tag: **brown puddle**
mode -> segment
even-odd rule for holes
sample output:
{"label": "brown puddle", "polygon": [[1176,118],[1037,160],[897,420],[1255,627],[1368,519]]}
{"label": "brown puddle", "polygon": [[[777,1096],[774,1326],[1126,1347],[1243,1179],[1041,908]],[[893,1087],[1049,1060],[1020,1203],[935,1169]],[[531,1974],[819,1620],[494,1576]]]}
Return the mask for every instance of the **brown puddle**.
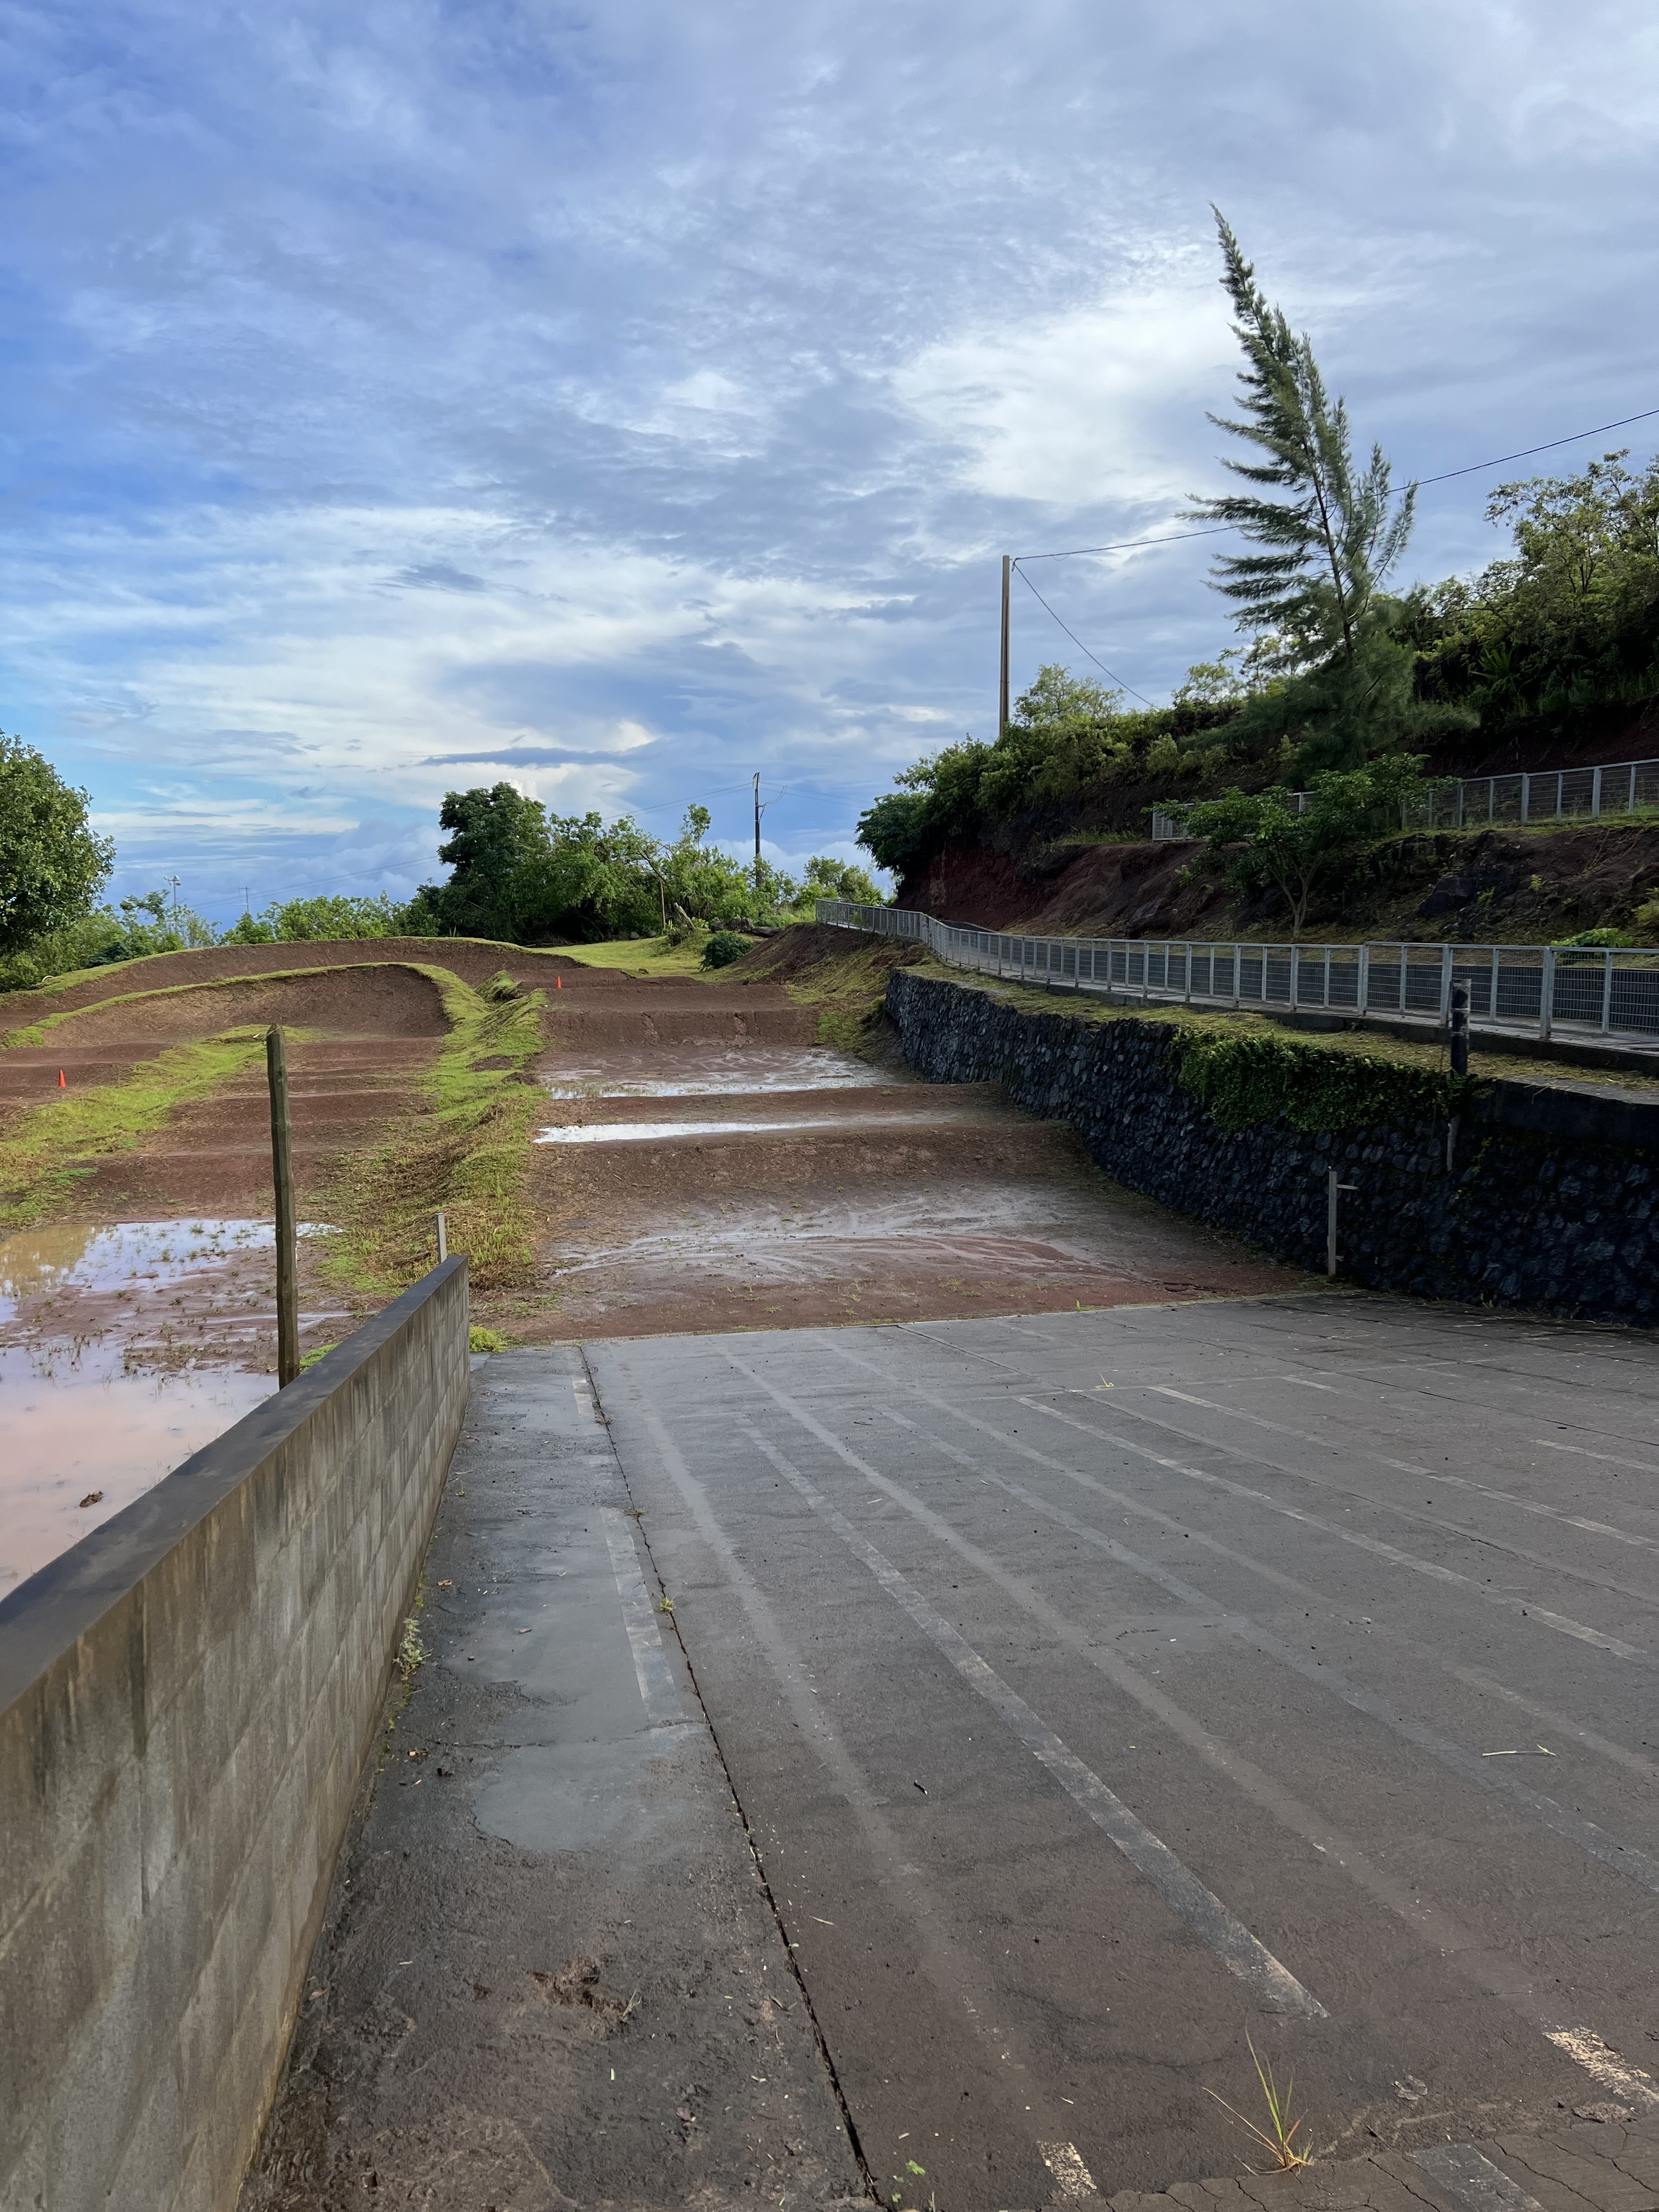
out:
{"label": "brown puddle", "polygon": [[131,1370],[127,1349],[115,1342],[76,1343],[58,1340],[39,1346],[0,1347],[0,1431],[5,1448],[0,1468],[0,1596],[130,1503],[276,1389],[275,1376],[224,1368],[167,1373]]}
{"label": "brown puddle", "polygon": [[[0,1239],[0,1595],[117,1512],[272,1392],[272,1224],[267,1220],[198,1215],[157,1222],[52,1224]],[[349,1316],[311,1311],[307,1324]]]}

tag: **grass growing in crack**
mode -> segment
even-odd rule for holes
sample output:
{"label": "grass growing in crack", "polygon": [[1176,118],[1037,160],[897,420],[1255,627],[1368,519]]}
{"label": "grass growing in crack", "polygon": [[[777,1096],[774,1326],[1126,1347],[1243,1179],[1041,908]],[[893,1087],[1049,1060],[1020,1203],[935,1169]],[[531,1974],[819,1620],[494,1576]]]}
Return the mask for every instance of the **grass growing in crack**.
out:
{"label": "grass growing in crack", "polygon": [[524,1070],[541,1048],[542,991],[508,999],[487,998],[442,968],[416,966],[439,988],[450,1029],[424,1086],[420,1118],[400,1127],[384,1146],[342,1164],[330,1193],[327,1213],[342,1230],[318,1260],[323,1276],[343,1287],[380,1296],[396,1295],[434,1263],[432,1213],[445,1211],[449,1250],[467,1255],[471,1284],[477,1289],[514,1288],[532,1282],[530,1133],[543,1105],[542,1095],[525,1080]]}
{"label": "grass growing in crack", "polygon": [[0,1230],[29,1226],[64,1213],[78,1182],[92,1173],[95,1160],[134,1151],[143,1138],[162,1127],[180,1106],[204,1098],[264,1060],[264,1030],[240,1028],[214,1038],[176,1046],[141,1064],[120,1081],[60,1094],[27,1111],[0,1143]]}
{"label": "grass growing in crack", "polygon": [[1271,2063],[1264,2063],[1247,2034],[1247,2043],[1267,2106],[1268,2123],[1265,2129],[1246,2117],[1212,2088],[1206,2092],[1274,2159],[1274,2171],[1291,2173],[1310,2165],[1313,2153],[1295,2145],[1293,2138],[1303,2124],[1303,2116],[1291,2118],[1290,2110],[1293,2094],[1293,2075],[1288,2076],[1282,2093],[1277,2086]]}
{"label": "grass growing in crack", "polygon": [[400,1677],[405,1685],[411,1683],[415,1674],[427,1656],[420,1636],[418,1621],[411,1615],[405,1621],[396,1658],[396,1666]]}

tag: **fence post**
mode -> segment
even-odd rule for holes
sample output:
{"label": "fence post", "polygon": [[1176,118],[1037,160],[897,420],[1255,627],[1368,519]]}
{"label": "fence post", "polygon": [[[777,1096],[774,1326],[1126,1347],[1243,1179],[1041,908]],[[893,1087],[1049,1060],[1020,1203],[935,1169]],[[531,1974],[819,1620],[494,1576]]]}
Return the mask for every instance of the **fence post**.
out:
{"label": "fence post", "polygon": [[1453,962],[1453,949],[1448,943],[1442,947],[1442,971],[1439,994],[1438,1013],[1443,1023],[1449,1019]]}
{"label": "fence post", "polygon": [[1593,817],[1600,817],[1601,811],[1601,801],[1603,769],[1598,765],[1593,771],[1591,813]]}
{"label": "fence post", "polygon": [[1552,1036],[1555,955],[1553,948],[1547,947],[1542,950],[1540,970],[1540,1037],[1547,1042]]}
{"label": "fence post", "polygon": [[1362,1014],[1368,1011],[1369,966],[1369,944],[1362,944],[1359,949],[1356,1012]]}
{"label": "fence post", "polygon": [[1600,1027],[1604,1035],[1610,1033],[1611,996],[1613,967],[1613,955],[1610,949],[1604,952],[1604,975],[1601,1013]]}
{"label": "fence post", "polygon": [[1520,819],[1522,826],[1529,822],[1530,775],[1523,772],[1521,776],[1521,808]]}
{"label": "fence post", "polygon": [[301,1371],[298,1342],[297,1224],[292,1161],[289,1102],[283,1030],[275,1026],[267,1031],[267,1065],[271,1130],[274,1199],[278,1389],[296,1380]]}
{"label": "fence post", "polygon": [[1449,1052],[1451,1073],[1460,1077],[1467,1074],[1468,1060],[1470,991],[1468,982],[1455,982],[1450,988],[1450,1032]]}
{"label": "fence post", "polygon": [[1289,996],[1289,1007],[1293,1012],[1297,1009],[1299,976],[1299,945],[1292,943],[1291,949]]}
{"label": "fence post", "polygon": [[447,1224],[445,1212],[441,1209],[435,1214],[435,1231],[437,1258],[440,1264],[444,1262],[447,1256]]}

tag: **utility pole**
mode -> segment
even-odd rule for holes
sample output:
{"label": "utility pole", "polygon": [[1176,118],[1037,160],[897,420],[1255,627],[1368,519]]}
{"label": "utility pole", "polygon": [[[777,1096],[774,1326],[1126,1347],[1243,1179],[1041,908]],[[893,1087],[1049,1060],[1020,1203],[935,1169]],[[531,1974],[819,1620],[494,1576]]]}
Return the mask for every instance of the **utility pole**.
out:
{"label": "utility pole", "polygon": [[761,895],[761,828],[762,811],[760,797],[760,775],[757,771],[753,776],[754,805],[754,841],[755,882],[757,905],[757,920],[761,919],[758,911]]}
{"label": "utility pole", "polygon": [[1010,712],[1010,654],[1012,557],[1004,554],[1001,565],[1001,593],[998,733],[999,738],[1008,726]]}
{"label": "utility pole", "polygon": [[277,1328],[277,1369],[280,1389],[296,1380],[301,1371],[298,1341],[297,1229],[292,1158],[289,1087],[283,1029],[275,1026],[267,1032],[267,1064],[270,1111],[274,1189]]}

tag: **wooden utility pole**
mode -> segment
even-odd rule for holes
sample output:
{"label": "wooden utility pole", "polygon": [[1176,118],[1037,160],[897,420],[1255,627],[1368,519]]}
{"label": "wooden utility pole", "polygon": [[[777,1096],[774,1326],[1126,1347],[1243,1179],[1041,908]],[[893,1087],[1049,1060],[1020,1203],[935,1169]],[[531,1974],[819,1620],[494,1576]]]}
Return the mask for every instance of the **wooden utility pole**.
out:
{"label": "wooden utility pole", "polygon": [[283,1030],[274,1026],[267,1033],[267,1065],[270,1108],[275,1218],[277,1330],[277,1370],[280,1389],[296,1380],[301,1371],[298,1338],[297,1227],[292,1158],[289,1088]]}
{"label": "wooden utility pole", "polygon": [[1010,713],[1010,656],[1012,557],[1005,555],[1002,558],[998,737],[1007,728]]}
{"label": "wooden utility pole", "polygon": [[762,848],[762,810],[760,796],[760,775],[757,771],[753,777],[754,806],[754,857],[755,866],[756,919],[760,921]]}

